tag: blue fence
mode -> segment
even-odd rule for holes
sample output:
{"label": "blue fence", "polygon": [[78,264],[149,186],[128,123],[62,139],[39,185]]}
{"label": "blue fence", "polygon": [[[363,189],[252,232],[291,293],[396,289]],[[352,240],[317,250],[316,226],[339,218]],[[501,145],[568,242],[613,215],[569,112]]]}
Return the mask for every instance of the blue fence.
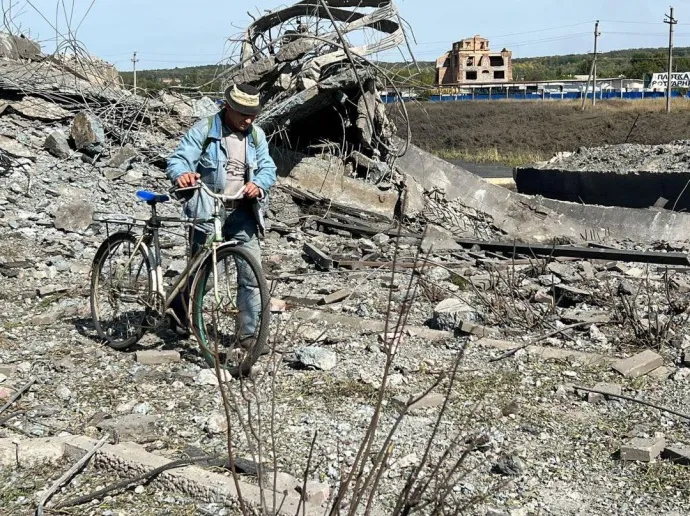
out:
{"label": "blue fence", "polygon": [[[432,95],[427,100],[431,102],[450,102],[479,100],[573,100],[582,99],[582,93],[578,92],[550,93],[544,93],[544,94],[533,92],[502,94],[498,92],[490,94],[474,94],[440,95]],[[665,92],[630,92],[610,91],[605,91],[601,92],[597,92],[597,100],[621,99],[628,100],[655,99],[667,97]],[[384,103],[388,104],[396,101],[397,96],[393,95],[382,95],[381,97]],[[671,98],[690,97],[690,92],[686,95],[674,90]],[[589,100],[593,97],[591,92],[586,95]],[[405,101],[414,100],[413,98],[403,97]]]}

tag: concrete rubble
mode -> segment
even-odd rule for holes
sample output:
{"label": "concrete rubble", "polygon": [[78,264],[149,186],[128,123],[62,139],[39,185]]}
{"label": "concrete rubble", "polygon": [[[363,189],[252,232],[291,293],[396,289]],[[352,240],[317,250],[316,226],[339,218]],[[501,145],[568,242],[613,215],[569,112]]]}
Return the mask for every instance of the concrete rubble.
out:
{"label": "concrete rubble", "polygon": [[[301,2],[257,18],[247,32],[243,66],[227,69],[225,80],[243,79],[261,87],[267,107],[261,118],[284,176],[272,194],[262,246],[264,269],[272,287],[272,357],[263,358],[255,392],[229,377],[221,378],[263,422],[275,417],[278,483],[260,483],[255,473],[241,472],[248,493],[287,491],[292,514],[300,498],[323,512],[332,501],[372,419],[384,371],[388,371],[380,428],[390,429],[407,406],[372,505],[384,515],[419,462],[425,441],[436,434],[435,459],[457,436],[462,447],[475,443],[453,491],[458,500],[483,499],[476,513],[527,514],[622,513],[632,490],[638,492],[635,509],[641,515],[686,509],[688,492],[676,487],[690,480],[682,466],[690,436],[680,420],[653,409],[590,393],[583,399],[575,385],[591,385],[611,395],[623,392],[681,410],[688,385],[688,268],[597,258],[588,259],[487,251],[481,241],[572,243],[629,252],[687,252],[688,215],[582,206],[516,194],[489,184],[394,137],[395,128],[379,102],[372,67],[356,56],[352,65],[332,32],[311,33],[314,4]],[[225,453],[230,426],[218,393],[219,379],[199,358],[194,342],[165,331],[145,335],[140,349],[114,352],[96,339],[88,304],[90,263],[97,248],[113,228],[93,220],[94,212],[119,212],[145,217],[149,209],[135,200],[136,189],[167,190],[163,161],[187,126],[216,109],[215,102],[166,92],[153,99],[131,95],[114,81],[98,82],[37,54],[23,61],[0,60],[0,158],[0,277],[0,398],[4,404],[32,379],[36,382],[0,415],[0,480],[14,488],[0,493],[0,506],[20,513],[97,439],[108,433],[112,438],[94,462],[56,496],[56,501],[89,493],[120,475],[200,454]],[[200,466],[191,467],[92,503],[93,510],[182,514],[200,506],[209,514],[226,514],[236,506],[230,477]],[[344,1],[330,1],[331,14],[351,28],[368,27],[384,39],[354,53],[362,57],[403,41],[393,3],[361,1],[361,12]],[[188,253],[183,230],[164,234],[165,281],[171,283],[184,267]],[[266,460],[247,439],[237,437],[236,457],[258,463]],[[638,460],[657,459],[673,473],[653,481]],[[42,101],[55,106],[39,117],[33,108]],[[178,204],[161,205],[160,214],[177,215]],[[453,383],[447,380],[459,355],[463,357]],[[434,422],[443,409],[441,438]],[[620,448],[625,470],[611,455]],[[393,349],[398,354],[388,370],[386,362]],[[432,392],[426,392],[441,375],[447,375]],[[261,46],[270,31],[274,46]],[[41,467],[43,456],[56,466]],[[65,454],[67,439],[77,443]],[[116,117],[113,102],[124,107]]]}

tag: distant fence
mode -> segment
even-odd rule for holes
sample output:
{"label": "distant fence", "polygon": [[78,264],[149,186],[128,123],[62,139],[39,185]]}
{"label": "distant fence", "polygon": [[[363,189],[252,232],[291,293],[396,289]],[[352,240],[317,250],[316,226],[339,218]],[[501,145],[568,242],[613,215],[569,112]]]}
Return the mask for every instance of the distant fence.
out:
{"label": "distant fence", "polygon": [[[415,100],[435,102],[450,102],[482,100],[581,100],[583,96],[581,92],[548,93],[526,92],[524,93],[516,93],[502,94],[498,93],[486,94],[465,94],[443,95],[433,95],[427,98],[417,98],[403,97],[405,101]],[[643,92],[645,91],[624,92],[612,90],[608,91],[597,92],[597,100],[613,100],[617,99],[632,100],[653,99],[666,98],[666,92]],[[385,104],[392,103],[396,101],[398,97],[394,95],[382,95],[381,98]],[[672,98],[690,97],[690,91],[687,95],[677,91],[672,92]],[[586,95],[589,100],[593,97],[591,92]]]}

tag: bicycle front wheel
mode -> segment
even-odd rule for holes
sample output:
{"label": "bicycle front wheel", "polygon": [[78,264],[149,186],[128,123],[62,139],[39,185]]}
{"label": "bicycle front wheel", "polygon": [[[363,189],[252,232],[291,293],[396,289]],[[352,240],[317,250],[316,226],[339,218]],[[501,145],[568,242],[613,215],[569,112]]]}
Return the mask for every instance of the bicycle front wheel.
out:
{"label": "bicycle front wheel", "polygon": [[111,347],[119,350],[132,346],[143,336],[152,290],[149,259],[145,247],[137,244],[137,238],[134,234],[121,232],[111,235],[101,246],[97,252],[92,265],[91,290],[90,295],[92,317],[97,333]]}
{"label": "bicycle front wheel", "polygon": [[249,375],[252,367],[264,351],[268,336],[270,317],[270,300],[267,284],[259,263],[247,250],[239,246],[225,246],[217,250],[214,261],[213,254],[209,255],[197,272],[192,288],[191,325],[205,359],[211,367],[215,367],[217,356],[222,367],[235,377]]}

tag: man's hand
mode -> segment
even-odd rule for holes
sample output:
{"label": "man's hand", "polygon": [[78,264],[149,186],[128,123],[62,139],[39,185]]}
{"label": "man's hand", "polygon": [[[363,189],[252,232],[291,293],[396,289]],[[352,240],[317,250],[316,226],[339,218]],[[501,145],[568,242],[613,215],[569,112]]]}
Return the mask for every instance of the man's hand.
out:
{"label": "man's hand", "polygon": [[254,199],[261,196],[261,189],[255,184],[250,182],[245,185],[244,192],[245,197],[250,199]]}
{"label": "man's hand", "polygon": [[179,188],[183,188],[190,187],[195,185],[198,179],[200,179],[200,174],[196,173],[189,172],[183,174],[176,179],[176,183]]}

